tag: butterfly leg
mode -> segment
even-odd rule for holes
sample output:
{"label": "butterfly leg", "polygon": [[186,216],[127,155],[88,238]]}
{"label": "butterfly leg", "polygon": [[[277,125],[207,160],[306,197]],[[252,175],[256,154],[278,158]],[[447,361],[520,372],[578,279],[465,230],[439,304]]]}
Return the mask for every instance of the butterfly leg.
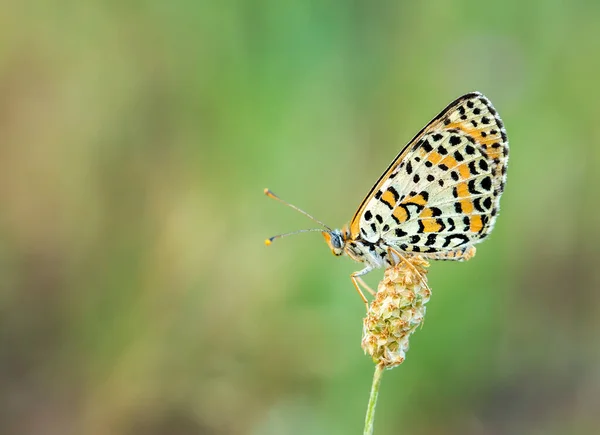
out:
{"label": "butterfly leg", "polygon": [[369,292],[372,296],[375,296],[376,292],[372,289],[366,283],[361,277],[357,277],[357,280],[363,288]]}
{"label": "butterfly leg", "polygon": [[[359,283],[363,283],[364,286],[364,282],[360,276],[364,275],[372,270],[372,266],[366,266],[365,268],[359,271],[355,272],[351,274],[351,279],[355,287],[361,298],[367,307],[368,310],[368,301],[364,294],[360,288]],[[367,289],[372,292],[373,291],[366,286]]]}
{"label": "butterfly leg", "polygon": [[425,287],[427,290],[431,291],[427,283],[424,279],[424,278],[415,266],[404,256],[398,251],[392,248],[393,247],[389,247],[387,248],[388,252],[388,258],[393,259],[392,253],[396,255],[399,259],[407,264],[414,272],[419,278],[421,282]]}

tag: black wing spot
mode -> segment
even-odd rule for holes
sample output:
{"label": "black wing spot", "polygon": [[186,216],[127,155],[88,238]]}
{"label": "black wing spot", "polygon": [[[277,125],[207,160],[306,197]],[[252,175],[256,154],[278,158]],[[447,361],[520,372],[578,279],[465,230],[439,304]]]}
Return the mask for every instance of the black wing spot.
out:
{"label": "black wing spot", "polygon": [[376,232],[376,227],[375,223],[371,223],[370,225],[372,232]]}
{"label": "black wing spot", "polygon": [[420,176],[417,174],[415,174],[413,178],[413,182],[416,183],[418,183],[420,180]]}
{"label": "black wing spot", "polygon": [[400,237],[399,238],[407,235],[407,233],[401,229],[396,227],[395,232],[396,237]]}
{"label": "black wing spot", "polygon": [[410,237],[409,241],[411,244],[415,244],[420,242],[420,236],[418,235],[414,235]]}
{"label": "black wing spot", "polygon": [[483,213],[485,210],[482,206],[481,201],[481,197],[477,197],[474,201],[474,206],[476,210]]}
{"label": "black wing spot", "polygon": [[471,161],[470,163],[469,161],[468,167],[471,173],[471,174],[478,175],[479,173],[477,170],[475,163],[475,161]]}
{"label": "black wing spot", "polygon": [[427,240],[425,243],[426,246],[430,246],[436,243],[436,234],[432,233],[428,235]]}
{"label": "black wing spot", "polygon": [[413,169],[412,166],[411,162],[409,161],[406,166],[406,171],[409,175],[411,174]]}
{"label": "black wing spot", "polygon": [[387,224],[385,225],[384,225],[382,229],[384,233],[385,232],[389,231],[390,228],[388,224]]}
{"label": "black wing spot", "polygon": [[439,181],[438,179],[438,183],[442,188],[444,185],[444,181],[445,180],[441,179]]}
{"label": "black wing spot", "polygon": [[488,124],[490,123],[490,119],[487,117],[485,116],[481,118],[481,122],[484,124]]}
{"label": "black wing spot", "polygon": [[[473,194],[479,194],[482,193],[477,190],[476,182],[477,181],[473,179],[468,182],[468,191]],[[488,176],[487,178],[489,178]]]}
{"label": "black wing spot", "polygon": [[481,159],[479,162],[479,166],[482,171],[488,171],[489,167],[485,159]]}
{"label": "black wing spot", "polygon": [[441,209],[440,209],[437,207],[430,207],[431,212],[433,217],[436,217],[441,215],[442,213]]}
{"label": "black wing spot", "polygon": [[480,114],[480,110],[479,108],[475,108],[473,111],[474,116],[475,115],[479,115]]}
{"label": "black wing spot", "polygon": [[460,202],[455,202],[454,205],[454,209],[456,213],[461,214],[462,212],[462,206]]}
{"label": "black wing spot", "polygon": [[428,174],[426,178],[428,182],[432,182],[436,179],[435,178],[432,174]]}
{"label": "black wing spot", "polygon": [[448,154],[448,152],[441,144],[439,147],[438,145],[437,151],[439,154],[444,155]]}
{"label": "black wing spot", "polygon": [[452,234],[454,235],[447,236],[445,237],[445,241],[443,245],[443,247],[447,247],[451,244],[453,239],[457,239],[461,241],[453,246],[456,247],[465,244],[469,241],[468,237],[462,234]]}
{"label": "black wing spot", "polygon": [[367,210],[364,215],[365,220],[367,220],[367,221],[371,220],[373,215],[372,216],[372,212],[369,210]]}
{"label": "black wing spot", "polygon": [[459,162],[464,160],[464,156],[458,151],[455,151],[454,154],[454,158]]}
{"label": "black wing spot", "polygon": [[448,224],[452,225],[450,226],[452,227],[448,228],[448,231],[453,231],[455,228],[455,223],[453,219],[454,218],[448,218]]}
{"label": "black wing spot", "polygon": [[377,214],[375,217],[377,221],[381,224],[383,221],[383,219],[381,215]]}
{"label": "black wing spot", "polygon": [[456,146],[460,144],[461,142],[461,140],[459,136],[451,136],[449,140],[450,144],[454,146]]}
{"label": "black wing spot", "polygon": [[454,181],[458,181],[459,180],[459,176],[457,172],[456,171],[452,171],[451,173],[451,177]]}
{"label": "black wing spot", "polygon": [[491,188],[492,182],[490,177],[488,176],[481,181],[481,185],[485,190],[489,191]]}
{"label": "black wing spot", "polygon": [[438,141],[442,139],[443,137],[443,135],[439,133],[435,133],[437,134],[432,135],[433,140],[437,142]]}
{"label": "black wing spot", "polygon": [[427,152],[431,152],[433,149],[433,148],[427,140],[424,140],[424,141],[421,147]]}
{"label": "black wing spot", "polygon": [[433,165],[434,164],[430,161],[426,161],[425,164],[426,167],[431,168]]}
{"label": "black wing spot", "polygon": [[474,147],[470,145],[467,145],[465,148],[465,152],[470,155],[471,155],[475,154],[475,150],[476,151]]}

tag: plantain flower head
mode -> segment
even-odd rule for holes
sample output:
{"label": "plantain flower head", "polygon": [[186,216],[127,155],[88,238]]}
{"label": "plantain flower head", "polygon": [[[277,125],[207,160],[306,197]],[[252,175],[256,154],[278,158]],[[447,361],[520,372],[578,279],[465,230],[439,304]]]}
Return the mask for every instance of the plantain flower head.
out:
{"label": "plantain flower head", "polygon": [[364,351],[371,356],[374,362],[384,368],[392,368],[402,363],[409,348],[409,337],[423,321],[426,309],[425,304],[429,301],[431,292],[427,284],[426,274],[429,263],[417,255],[385,270],[383,279],[379,284],[377,292],[367,311],[367,314],[363,321],[363,335],[361,345]]}

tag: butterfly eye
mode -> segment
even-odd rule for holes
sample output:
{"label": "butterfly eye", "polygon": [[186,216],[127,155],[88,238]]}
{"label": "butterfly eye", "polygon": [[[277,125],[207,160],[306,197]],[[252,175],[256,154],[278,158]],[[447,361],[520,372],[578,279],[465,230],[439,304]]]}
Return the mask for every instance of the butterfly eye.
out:
{"label": "butterfly eye", "polygon": [[323,234],[324,237],[333,254],[339,256],[343,254],[344,245],[345,243],[342,235],[339,230],[334,230],[332,231],[324,231]]}
{"label": "butterfly eye", "polygon": [[331,238],[332,246],[333,248],[340,249],[342,248],[342,243],[340,239],[337,235],[336,235]]}
{"label": "butterfly eye", "polygon": [[344,241],[341,233],[337,230],[331,233],[331,244],[332,248],[339,250],[342,250],[344,246]]}

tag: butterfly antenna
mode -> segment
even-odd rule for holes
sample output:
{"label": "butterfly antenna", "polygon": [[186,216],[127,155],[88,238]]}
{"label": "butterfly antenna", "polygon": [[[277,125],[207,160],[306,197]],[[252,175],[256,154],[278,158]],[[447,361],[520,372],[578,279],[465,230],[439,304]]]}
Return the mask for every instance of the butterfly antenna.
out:
{"label": "butterfly antenna", "polygon": [[[265,195],[280,202],[289,207],[299,212],[314,221],[321,225],[329,231],[332,231],[330,227],[329,227],[319,220],[315,218],[306,212],[295,206],[283,200],[267,188],[264,191]],[[317,231],[318,229],[313,230],[305,230],[307,231]],[[305,231],[301,230],[300,232]],[[278,237],[280,236],[275,236]]]}
{"label": "butterfly antenna", "polygon": [[317,232],[315,231],[321,232],[324,230],[320,228],[315,228],[313,229],[304,229],[291,232],[278,235],[269,238],[265,240],[265,245],[269,246],[272,242],[273,240],[284,237],[300,233],[307,232]]}

